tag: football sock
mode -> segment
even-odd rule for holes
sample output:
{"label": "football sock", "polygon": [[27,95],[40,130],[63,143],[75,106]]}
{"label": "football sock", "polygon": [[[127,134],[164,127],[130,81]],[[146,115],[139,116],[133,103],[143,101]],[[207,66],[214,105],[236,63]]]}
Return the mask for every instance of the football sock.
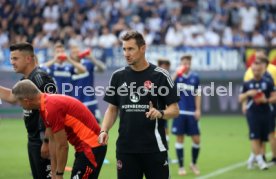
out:
{"label": "football sock", "polygon": [[184,157],[184,150],[183,143],[180,143],[176,142],[175,145],[177,157],[178,159],[179,167],[183,167],[184,165],[183,159]]}
{"label": "football sock", "polygon": [[266,161],[266,156],[264,155],[262,155],[264,161],[266,162],[267,160]]}
{"label": "football sock", "polygon": [[264,155],[260,154],[255,156],[258,163],[259,164],[266,162],[263,160],[263,156]]}
{"label": "football sock", "polygon": [[192,149],[192,163],[195,164],[196,164],[197,160],[199,155],[200,147],[198,144],[194,144],[193,142]]}
{"label": "football sock", "polygon": [[255,156],[253,152],[252,152],[249,157],[248,162],[250,162],[250,163],[254,161],[255,160]]}

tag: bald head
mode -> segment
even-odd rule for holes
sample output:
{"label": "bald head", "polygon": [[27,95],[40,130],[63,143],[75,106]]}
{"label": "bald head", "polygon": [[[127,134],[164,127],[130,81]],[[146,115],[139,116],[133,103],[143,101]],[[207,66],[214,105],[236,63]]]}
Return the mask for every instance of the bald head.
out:
{"label": "bald head", "polygon": [[41,92],[31,80],[26,79],[21,81],[20,81],[16,83],[12,89],[12,93],[16,98],[16,99],[20,100],[25,99],[34,99],[37,95],[41,93]]}

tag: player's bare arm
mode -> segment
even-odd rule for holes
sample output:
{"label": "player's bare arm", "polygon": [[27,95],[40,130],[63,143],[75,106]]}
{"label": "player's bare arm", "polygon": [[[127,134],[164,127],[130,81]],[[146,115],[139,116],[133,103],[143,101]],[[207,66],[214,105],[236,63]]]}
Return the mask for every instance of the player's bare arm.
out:
{"label": "player's bare arm", "polygon": [[255,89],[251,89],[253,90],[250,90],[244,93],[241,93],[239,96],[239,102],[243,102],[245,100],[249,97],[253,97],[259,92]]}
{"label": "player's bare arm", "polygon": [[201,96],[199,95],[198,94],[195,98],[195,107],[196,105],[195,116],[196,120],[199,120],[201,116]]}
{"label": "player's bare arm", "polygon": [[17,101],[13,94],[12,93],[11,89],[3,87],[4,86],[0,86],[0,99],[1,99],[9,103],[13,104],[17,103]]}
{"label": "player's bare arm", "polygon": [[245,114],[246,114],[246,109],[247,111],[246,107],[247,109],[246,105],[247,107],[247,100],[244,100],[242,103],[242,113]]}
{"label": "player's bare arm", "polygon": [[268,103],[272,103],[275,104],[276,102],[276,92],[272,92],[270,95],[270,96],[267,100]]}
{"label": "player's bare arm", "polygon": [[68,155],[69,145],[68,147],[67,137],[66,133],[64,129],[61,130],[53,134],[54,138],[56,153],[56,158],[57,164],[56,171],[52,171],[55,172],[56,172],[56,179],[64,178],[61,176],[63,175],[58,175],[58,173],[60,174],[64,172],[67,161]]}
{"label": "player's bare arm", "polygon": [[68,55],[67,60],[68,62],[72,64],[77,71],[77,74],[81,74],[87,72],[86,68],[80,63],[76,61],[75,61],[69,56]]}
{"label": "player's bare arm", "polygon": [[42,66],[49,67],[50,67],[56,63],[57,62],[60,55],[61,54],[56,53],[58,54],[55,54],[54,58],[50,60],[49,60],[46,62],[42,64]]}
{"label": "player's bare arm", "polygon": [[97,60],[92,54],[87,57],[95,66],[96,68],[97,73],[98,72],[102,72],[106,70],[106,66],[102,61],[98,60]]}
{"label": "player's bare arm", "polygon": [[104,118],[102,123],[101,132],[99,136],[98,141],[101,145],[107,145],[108,141],[108,132],[111,128],[115,122],[118,114],[118,107],[114,105],[110,104],[109,104],[104,116]]}
{"label": "player's bare arm", "polygon": [[146,117],[152,120],[159,119],[171,119],[178,116],[179,114],[179,110],[178,103],[173,103],[167,106],[165,110],[163,110],[163,112],[159,110],[154,107],[151,101],[150,100],[149,106],[149,110],[150,111],[146,112]]}

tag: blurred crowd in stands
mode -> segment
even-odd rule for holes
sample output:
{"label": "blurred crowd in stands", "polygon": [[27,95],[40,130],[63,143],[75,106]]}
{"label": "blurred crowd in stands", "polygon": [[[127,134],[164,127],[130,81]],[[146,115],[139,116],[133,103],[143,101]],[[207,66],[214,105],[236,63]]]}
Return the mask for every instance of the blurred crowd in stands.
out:
{"label": "blurred crowd in stands", "polygon": [[31,42],[37,48],[46,48],[52,46],[55,42],[60,41],[67,46],[71,44],[89,47],[96,47],[109,48],[119,45],[119,37],[126,29],[135,29],[144,34],[147,44],[161,44],[174,47],[189,46],[193,47],[212,46],[232,46],[236,47],[255,46],[265,47],[276,45],[276,0],[0,0],[0,48],[4,48],[15,42],[24,41]]}

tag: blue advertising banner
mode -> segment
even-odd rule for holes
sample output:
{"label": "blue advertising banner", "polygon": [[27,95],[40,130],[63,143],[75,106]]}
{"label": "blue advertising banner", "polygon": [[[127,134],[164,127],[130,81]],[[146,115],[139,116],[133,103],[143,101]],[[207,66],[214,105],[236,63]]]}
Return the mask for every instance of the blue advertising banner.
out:
{"label": "blue advertising banner", "polygon": [[[180,62],[180,59],[183,54],[189,54],[193,56],[192,66],[193,70],[200,71],[236,71],[244,69],[243,54],[239,50],[234,48],[220,47],[189,48],[188,47],[178,48],[173,48],[165,46],[152,46],[148,48],[146,54],[146,58],[151,62],[155,64],[158,58],[164,57],[170,59],[172,69],[176,69]],[[125,62],[123,54],[122,48],[117,47],[117,48],[104,49],[100,48],[93,48],[92,53],[95,57],[105,62],[108,68],[112,69],[121,67],[125,65]],[[40,64],[45,62],[53,57],[53,53],[52,49],[34,49]],[[0,49],[0,69],[12,69],[9,61],[10,55],[8,49]]]}

